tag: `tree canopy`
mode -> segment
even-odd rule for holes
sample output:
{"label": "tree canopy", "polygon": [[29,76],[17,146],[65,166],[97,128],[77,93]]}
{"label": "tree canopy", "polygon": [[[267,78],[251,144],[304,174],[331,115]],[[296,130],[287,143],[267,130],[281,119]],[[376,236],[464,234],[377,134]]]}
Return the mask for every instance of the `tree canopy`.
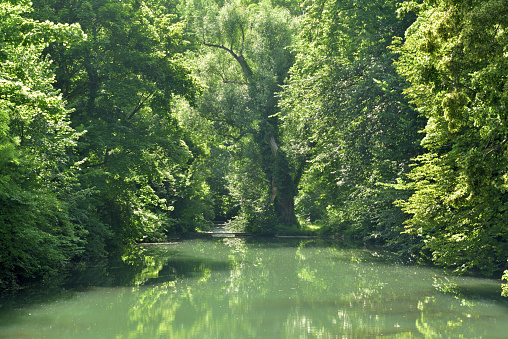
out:
{"label": "tree canopy", "polygon": [[405,187],[414,191],[410,198],[399,202],[403,209],[412,216],[407,225],[407,232],[416,234],[421,237],[435,262],[458,271],[479,271],[491,275],[506,268],[506,260],[508,253],[505,210],[507,201],[506,188],[507,178],[506,155],[506,78],[507,62],[505,50],[507,37],[505,33],[508,18],[506,14],[506,1],[438,1],[434,4],[424,3],[416,8],[419,17],[406,33],[406,41],[397,48],[401,56],[398,65],[399,72],[411,83],[405,92],[415,106],[427,119],[423,144],[428,151],[416,159],[417,165],[412,171]]}
{"label": "tree canopy", "polygon": [[279,109],[276,93],[280,91],[294,57],[290,49],[296,21],[286,9],[273,7],[267,2],[245,6],[238,2],[225,3],[222,7],[211,1],[194,1],[187,4],[187,18],[199,47],[198,52],[194,54],[194,69],[206,88],[200,99],[197,109],[201,117],[212,123],[216,142],[232,147],[222,147],[224,156],[231,157],[228,165],[231,172],[229,180],[230,193],[237,196],[238,206],[247,219],[251,220],[251,226],[264,233],[273,232],[272,227],[278,223],[292,225],[297,222],[294,212],[294,200],[298,178],[297,170],[291,165],[281,144],[282,131],[277,113]]}
{"label": "tree canopy", "polygon": [[[397,56],[388,48],[394,36],[402,36],[412,20],[410,16],[400,20],[396,15],[397,2],[375,1],[356,2],[353,6],[349,1],[317,1],[308,7],[303,19],[299,37],[297,61],[283,93],[282,101],[284,128],[291,151],[296,156],[306,158],[309,165],[299,198],[299,213],[310,222],[323,222],[325,232],[338,236],[351,236],[358,239],[394,242],[401,241],[402,222],[407,218],[400,209],[393,206],[393,201],[402,197],[406,193],[396,191],[391,184],[408,173],[410,160],[421,152],[419,131],[423,126],[424,121],[401,94],[407,83],[396,73],[393,61]],[[404,245],[408,251],[412,251],[411,246]]]}
{"label": "tree canopy", "polygon": [[70,169],[77,165],[69,154],[75,147],[80,134],[71,127],[68,117],[70,112],[60,92],[53,87],[54,77],[51,60],[43,55],[43,51],[53,40],[67,47],[83,40],[83,35],[78,25],[57,24],[29,19],[24,17],[31,10],[27,2],[4,2],[0,3],[0,49],[0,150],[0,254],[0,286],[10,285],[20,278],[27,278],[61,268],[74,256],[83,251],[82,237],[85,230],[69,218],[68,211],[73,200],[78,198],[73,188],[76,184]]}

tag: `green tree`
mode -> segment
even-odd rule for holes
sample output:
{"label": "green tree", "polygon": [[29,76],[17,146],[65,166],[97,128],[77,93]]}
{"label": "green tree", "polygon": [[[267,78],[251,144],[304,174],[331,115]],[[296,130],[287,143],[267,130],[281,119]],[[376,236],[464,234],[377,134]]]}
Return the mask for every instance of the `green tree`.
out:
{"label": "green tree", "polygon": [[397,55],[388,49],[393,37],[402,35],[411,22],[412,18],[398,19],[396,14],[397,2],[389,1],[358,1],[324,0],[311,3],[301,21],[301,27],[297,48],[297,61],[291,71],[291,76],[283,93],[282,107],[286,145],[295,159],[306,159],[310,165],[302,181],[302,190],[298,200],[298,212],[301,218],[314,222],[320,220],[331,227],[326,229],[334,234],[347,235],[361,239],[372,238],[392,242],[399,239],[405,217],[399,208],[393,206],[393,201],[403,196],[388,184],[394,184],[397,178],[408,172],[410,159],[420,152],[418,131],[423,127],[423,121],[404,99],[402,92],[406,85],[403,79],[396,73],[393,62]]}
{"label": "green tree", "polygon": [[[60,43],[51,44],[45,51],[55,59],[57,83],[64,97],[74,109],[71,117],[72,125],[88,131],[79,144],[76,156],[84,158],[80,183],[94,193],[88,200],[89,213],[108,227],[117,242],[163,239],[165,232],[182,231],[196,227],[206,209],[206,204],[191,218],[183,210],[190,210],[193,201],[204,194],[201,185],[195,183],[193,160],[199,153],[199,147],[191,146],[171,111],[171,103],[175,96],[182,96],[192,103],[198,91],[197,85],[182,62],[181,52],[186,49],[182,34],[182,26],[176,13],[176,3],[171,1],[127,1],[97,0],[81,2],[68,2],[39,0],[34,2],[37,17],[71,23],[79,23],[88,37],[87,41],[68,49]],[[96,233],[95,239],[103,241],[104,229],[96,229],[94,220],[90,219],[86,227]]]}
{"label": "green tree", "polygon": [[78,25],[55,24],[49,21],[43,22],[26,18],[31,10],[29,1],[1,1],[0,6],[0,122],[0,288],[17,284],[21,280],[43,275],[61,268],[82,251],[84,243],[84,231],[69,215],[73,200],[83,193],[76,184],[71,172],[76,170],[76,165],[68,155],[75,147],[80,134],[70,127],[68,110],[60,92],[53,87],[54,74],[51,70],[51,58],[43,56],[43,51],[52,40],[64,45],[79,43],[84,37]]}
{"label": "green tree", "polygon": [[437,264],[453,268],[458,272],[477,271],[490,275],[499,274],[507,267],[508,248],[507,215],[507,144],[508,124],[506,112],[508,83],[506,77],[508,62],[506,54],[508,19],[508,1],[441,0],[437,1],[425,1],[419,5],[409,2],[401,9],[418,11],[418,19],[406,32],[406,41],[399,46],[400,57],[398,69],[412,85],[405,91],[416,107],[428,119],[423,144],[429,152],[417,158],[417,165],[411,173],[411,180],[402,187],[415,191],[410,198],[400,202],[400,206],[412,216],[407,225],[407,231],[424,239],[426,249]]}
{"label": "green tree", "polygon": [[195,69],[207,89],[199,100],[199,113],[212,123],[216,134],[222,141],[226,154],[231,157],[229,169],[230,193],[238,197],[237,201],[243,213],[256,220],[258,226],[260,220],[289,225],[295,224],[294,203],[298,178],[296,167],[292,167],[281,144],[281,134],[276,95],[284,81],[293,61],[293,56],[289,49],[294,31],[294,21],[287,10],[273,7],[267,2],[245,6],[237,2],[229,2],[220,7],[215,1],[189,1],[186,7],[186,17],[196,40],[201,46],[195,53]]}

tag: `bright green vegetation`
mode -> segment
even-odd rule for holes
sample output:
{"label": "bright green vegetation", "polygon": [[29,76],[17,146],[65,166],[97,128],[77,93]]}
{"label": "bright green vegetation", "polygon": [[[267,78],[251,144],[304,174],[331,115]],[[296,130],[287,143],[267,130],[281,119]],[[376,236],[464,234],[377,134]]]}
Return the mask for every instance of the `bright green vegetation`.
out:
{"label": "bright green vegetation", "polygon": [[500,281],[467,277],[451,277],[436,269],[401,264],[398,258],[384,251],[338,246],[311,240],[300,240],[292,242],[229,238],[220,240],[196,240],[167,245],[144,245],[126,249],[121,259],[106,265],[69,273],[68,277],[45,281],[46,288],[3,292],[0,313],[0,337],[5,338],[35,337],[62,338],[232,338],[337,338],[344,337],[365,338],[369,337],[408,338],[490,338],[503,337],[508,329],[507,299],[500,297]]}
{"label": "bright green vegetation", "polygon": [[75,263],[94,261],[129,243],[166,241],[167,237],[209,228],[212,221],[228,221],[232,228],[264,235],[317,233],[332,238],[346,238],[379,244],[411,260],[432,263],[463,273],[500,278],[508,273],[508,166],[507,75],[508,67],[508,1],[504,0],[318,0],[314,1],[110,0],[69,1],[51,0],[0,0],[0,288],[10,287],[58,271]]}

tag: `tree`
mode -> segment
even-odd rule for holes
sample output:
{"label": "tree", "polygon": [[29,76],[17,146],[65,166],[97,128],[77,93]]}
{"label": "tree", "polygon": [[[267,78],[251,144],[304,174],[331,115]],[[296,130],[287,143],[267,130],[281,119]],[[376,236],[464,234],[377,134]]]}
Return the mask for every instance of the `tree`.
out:
{"label": "tree", "polygon": [[[289,49],[294,29],[293,19],[285,9],[273,7],[265,2],[247,7],[238,2],[228,2],[221,6],[214,2],[206,1],[191,1],[187,4],[186,15],[189,25],[194,28],[195,39],[201,44],[201,48],[196,54],[195,69],[206,89],[199,101],[199,111],[202,116],[212,122],[217,134],[228,144],[235,157],[230,169],[236,169],[229,177],[235,183],[231,185],[242,197],[241,207],[244,212],[254,218],[267,220],[273,218],[272,223],[294,224],[296,220],[294,213],[294,199],[299,178],[297,169],[292,167],[281,144],[281,134],[276,95],[282,85],[293,60],[293,56]],[[255,192],[253,196],[246,191]]]}
{"label": "tree", "polygon": [[409,170],[410,159],[420,152],[418,131],[422,126],[423,119],[409,106],[402,93],[406,85],[393,66],[394,53],[388,49],[393,37],[402,35],[411,22],[412,18],[398,19],[396,15],[397,2],[377,1],[330,1],[324,0],[315,2],[306,9],[306,14],[301,20],[301,28],[297,48],[297,60],[291,71],[291,76],[282,95],[282,108],[286,143],[294,158],[306,159],[310,165],[303,178],[302,193],[298,199],[298,210],[302,218],[313,222],[320,221],[328,225],[327,231],[360,239],[374,239],[392,242],[400,239],[401,223],[406,219],[400,209],[393,206],[392,202],[403,196],[388,184],[395,184],[397,177],[403,177]]}
{"label": "tree", "polygon": [[[88,200],[88,210],[113,233],[113,243],[163,239],[166,233],[195,228],[200,218],[197,210],[194,219],[183,218],[181,209],[187,208],[192,196],[201,196],[201,186],[194,183],[192,163],[199,150],[187,144],[186,138],[171,111],[171,101],[178,95],[193,103],[199,90],[188,69],[183,65],[181,54],[186,48],[182,36],[182,26],[176,13],[176,2],[162,0],[134,1],[95,0],[83,2],[65,2],[49,0],[34,1],[38,17],[70,23],[79,23],[88,37],[87,41],[68,49],[57,43],[51,44],[45,51],[55,59],[57,86],[74,111],[71,117],[73,126],[87,130],[78,146],[77,157],[84,158],[82,173],[79,178],[82,186],[94,192]],[[94,219],[85,225],[92,233],[100,232],[95,238],[104,242],[103,231],[95,228]],[[181,210],[174,211],[177,204]]]}
{"label": "tree", "polygon": [[506,112],[508,83],[506,77],[508,62],[506,55],[508,17],[506,1],[441,0],[422,2],[419,6],[408,1],[402,9],[418,11],[418,19],[406,32],[406,41],[398,48],[401,55],[398,65],[399,72],[407,78],[412,85],[405,91],[419,111],[428,118],[423,143],[428,152],[417,158],[417,165],[410,174],[411,181],[402,186],[415,192],[408,198],[399,203],[411,217],[405,229],[424,240],[426,249],[437,264],[452,268],[461,273],[479,271],[488,275],[499,274],[507,267],[508,247],[507,218],[506,207],[508,202],[507,187],[507,117]]}
{"label": "tree", "polygon": [[21,280],[43,275],[62,268],[83,251],[85,231],[69,216],[72,200],[81,194],[70,172],[78,165],[67,155],[73,150],[80,135],[70,126],[69,119],[70,110],[66,108],[61,93],[53,88],[54,74],[51,69],[51,58],[43,56],[43,51],[52,40],[66,46],[83,41],[83,34],[78,25],[68,25],[27,19],[28,13],[32,10],[28,1],[1,1],[0,6],[0,63],[0,267],[0,288],[17,284]]}

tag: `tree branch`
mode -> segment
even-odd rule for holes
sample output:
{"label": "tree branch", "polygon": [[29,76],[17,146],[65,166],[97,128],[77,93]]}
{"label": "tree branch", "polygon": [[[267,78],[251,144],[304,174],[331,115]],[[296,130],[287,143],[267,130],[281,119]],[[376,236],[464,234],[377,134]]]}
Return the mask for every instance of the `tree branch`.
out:
{"label": "tree branch", "polygon": [[493,152],[496,152],[500,150],[506,143],[507,141],[508,143],[508,138],[505,138],[501,144],[496,147],[497,148],[492,149],[484,155],[484,158],[488,155]]}
{"label": "tree branch", "polygon": [[241,54],[237,55],[233,50],[222,45],[206,43],[204,40],[203,43],[206,46],[222,49],[226,51],[232,55],[242,68],[242,70],[246,78],[250,79],[252,76],[252,71]]}
{"label": "tree branch", "polygon": [[129,120],[144,106],[145,102],[155,94],[155,90],[146,97],[146,98],[140,100],[140,101],[136,107],[133,111],[127,118],[127,120]]}
{"label": "tree branch", "polygon": [[463,83],[459,81],[457,83],[464,88],[474,93],[474,94],[478,94],[478,93],[475,89],[471,88]]}
{"label": "tree branch", "polygon": [[274,157],[275,159],[277,155],[278,146],[273,135],[270,138],[269,142],[272,153]]}

